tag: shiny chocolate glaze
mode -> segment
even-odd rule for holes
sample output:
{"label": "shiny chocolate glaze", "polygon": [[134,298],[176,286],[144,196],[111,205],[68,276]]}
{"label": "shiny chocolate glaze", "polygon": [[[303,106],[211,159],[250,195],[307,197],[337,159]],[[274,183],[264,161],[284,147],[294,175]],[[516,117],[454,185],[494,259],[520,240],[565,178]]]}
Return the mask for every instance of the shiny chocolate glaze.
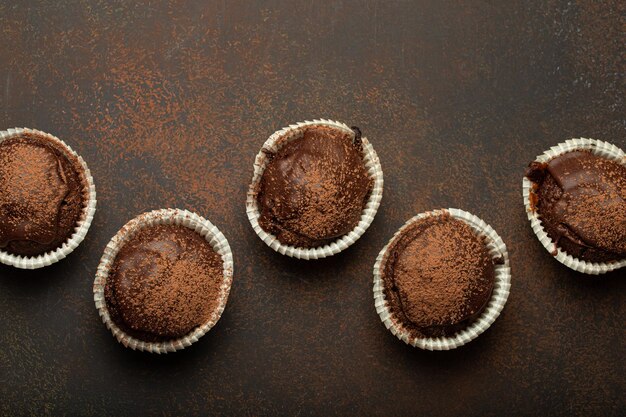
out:
{"label": "shiny chocolate glaze", "polygon": [[127,334],[147,342],[160,342],[182,337],[209,320],[219,301],[220,286],[223,280],[223,263],[221,258],[204,238],[192,230],[182,226],[170,225],[157,225],[144,228],[131,237],[118,252],[110,271],[105,288],[105,299],[111,319]]}
{"label": "shiny chocolate glaze", "polygon": [[374,183],[368,173],[363,160],[363,154],[359,131],[354,135],[330,127],[318,126],[306,128],[302,137],[285,144],[275,153],[269,155],[271,159],[264,172],[259,185],[257,199],[260,212],[259,223],[264,230],[276,236],[281,243],[306,248],[318,247],[331,242],[350,232],[358,223]]}
{"label": "shiny chocolate glaze", "polygon": [[463,329],[481,314],[490,300],[495,280],[495,264],[502,262],[500,258],[494,259],[489,253],[483,238],[479,236],[464,222],[445,214],[443,215],[426,217],[411,224],[391,243],[383,259],[382,274],[385,295],[393,316],[416,337],[430,337],[449,336]]}
{"label": "shiny chocolate glaze", "polygon": [[43,136],[32,133],[25,133],[0,142],[0,249],[14,255],[35,256],[56,249],[71,237],[83,213],[88,194],[87,187],[82,168],[77,159],[58,144]]}
{"label": "shiny chocolate glaze", "polygon": [[526,175],[534,184],[532,209],[536,210],[548,235],[562,250],[581,260],[592,262],[608,262],[626,258],[626,167],[617,162],[596,155],[586,150],[566,152],[545,163],[531,163]]}

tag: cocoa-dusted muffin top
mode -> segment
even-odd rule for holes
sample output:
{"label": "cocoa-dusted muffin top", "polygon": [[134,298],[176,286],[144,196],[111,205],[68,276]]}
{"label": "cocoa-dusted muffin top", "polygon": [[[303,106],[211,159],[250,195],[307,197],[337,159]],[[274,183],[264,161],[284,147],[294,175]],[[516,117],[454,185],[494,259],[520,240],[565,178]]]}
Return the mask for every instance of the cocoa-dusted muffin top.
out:
{"label": "cocoa-dusted muffin top", "polygon": [[545,163],[532,162],[526,175],[534,184],[530,208],[536,210],[549,237],[563,250],[574,257],[588,262],[609,262],[626,258],[626,167],[615,161],[598,156],[587,150],[578,150],[562,154]]}
{"label": "cocoa-dusted muffin top", "polygon": [[106,305],[112,320],[126,333],[140,340],[148,342],[161,342],[182,337],[209,320],[219,303],[220,287],[223,281],[223,262],[221,257],[202,236],[184,226],[170,225],[157,225],[141,229],[120,249],[111,267],[105,288]]}
{"label": "cocoa-dusted muffin top", "polygon": [[72,236],[83,213],[88,196],[88,189],[83,169],[78,159],[59,144],[42,135],[34,133],[23,133],[0,142],[0,249],[14,255],[35,256],[54,250],[62,245]]}
{"label": "cocoa-dusted muffin top", "polygon": [[285,144],[276,153],[268,155],[270,159],[261,178],[257,192],[257,200],[260,213],[259,224],[265,231],[274,235],[281,243],[298,247],[311,248],[325,245],[350,232],[359,222],[373,185],[373,180],[369,175],[364,163],[360,131],[355,128],[355,135],[334,128],[322,126],[314,126],[305,128],[302,137]]}
{"label": "cocoa-dusted muffin top", "polygon": [[425,217],[409,225],[390,245],[385,255],[381,268],[385,294],[391,313],[413,336],[419,338],[430,337],[449,336],[463,329],[482,313],[491,297],[495,279],[495,263],[500,263],[501,259],[493,259],[489,253],[483,238],[477,235],[467,223],[452,217],[447,213],[442,215]]}

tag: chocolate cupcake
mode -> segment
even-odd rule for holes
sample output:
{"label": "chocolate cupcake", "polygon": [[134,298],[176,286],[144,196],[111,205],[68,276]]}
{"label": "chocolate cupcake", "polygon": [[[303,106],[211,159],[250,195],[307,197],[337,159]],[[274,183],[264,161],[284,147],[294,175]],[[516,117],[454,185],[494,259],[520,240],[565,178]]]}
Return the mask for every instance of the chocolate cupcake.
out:
{"label": "chocolate cupcake", "polygon": [[255,171],[247,200],[247,212],[252,226],[264,242],[279,252],[296,258],[311,259],[323,258],[340,252],[356,241],[370,225],[379,205],[382,194],[383,178],[378,157],[366,138],[362,137],[359,128],[350,128],[344,124],[327,120],[316,120],[311,122],[298,123],[273,134],[264,145],[255,162]]}
{"label": "chocolate cupcake", "polygon": [[217,322],[225,306],[232,281],[232,255],[226,239],[210,222],[190,212],[178,210],[160,210],[143,214],[123,227],[108,245],[100,264],[94,285],[94,298],[101,317],[120,342],[131,348],[158,353],[171,352],[188,346],[204,334]]}
{"label": "chocolate cupcake", "polygon": [[450,209],[419,214],[404,225],[381,252],[374,268],[374,295],[376,307],[383,322],[400,339],[414,346],[431,350],[448,350],[466,343],[479,335],[496,319],[507,299],[510,285],[510,272],[505,245],[493,229],[475,216],[457,209]]}
{"label": "chocolate cupcake", "polygon": [[23,268],[33,269],[45,266],[64,258],[82,241],[92,221],[96,203],[93,181],[85,163],[72,149],[59,139],[46,133],[29,129],[11,129],[0,133],[0,262]]}
{"label": "chocolate cupcake", "polygon": [[550,149],[531,163],[524,179],[524,198],[529,218],[537,235],[546,248],[560,261],[573,269],[586,273],[599,274],[626,265],[626,158],[621,150],[608,143],[591,139],[573,139]]}

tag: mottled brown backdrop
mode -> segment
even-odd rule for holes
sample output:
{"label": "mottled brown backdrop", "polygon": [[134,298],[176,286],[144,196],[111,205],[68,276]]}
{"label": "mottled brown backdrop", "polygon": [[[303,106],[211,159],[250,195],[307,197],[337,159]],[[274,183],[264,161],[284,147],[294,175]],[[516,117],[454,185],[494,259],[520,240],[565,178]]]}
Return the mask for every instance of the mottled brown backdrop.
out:
{"label": "mottled brown backdrop", "polygon": [[[552,145],[572,137],[593,137],[626,147],[626,63],[625,2],[527,1],[418,2],[360,1],[175,1],[169,2],[53,1],[37,3],[19,0],[0,3],[0,130],[21,125],[57,134],[81,154],[93,172],[98,194],[98,209],[87,239],[67,260],[33,273],[0,266],[0,414],[115,416],[151,414],[310,415],[622,415],[626,412],[624,271],[596,278],[572,272],[554,260],[533,236],[522,205],[521,180],[527,162]],[[234,252],[235,280],[225,313],[215,328],[196,345],[176,354],[158,356],[130,351],[119,345],[99,320],[92,298],[92,281],[105,244],[125,222],[142,212],[163,207],[188,208],[208,218],[224,232]],[[405,346],[383,327],[372,304],[372,270],[377,253],[402,223],[418,212],[441,207],[456,207],[471,211],[492,225],[509,245],[513,278],[511,296],[499,320],[477,340],[453,352],[426,352]],[[384,198],[375,222],[357,244],[334,258],[311,263],[276,255],[255,236],[246,218],[244,203],[254,157],[267,136],[288,123],[324,116],[360,126],[379,154],[385,176]]]}

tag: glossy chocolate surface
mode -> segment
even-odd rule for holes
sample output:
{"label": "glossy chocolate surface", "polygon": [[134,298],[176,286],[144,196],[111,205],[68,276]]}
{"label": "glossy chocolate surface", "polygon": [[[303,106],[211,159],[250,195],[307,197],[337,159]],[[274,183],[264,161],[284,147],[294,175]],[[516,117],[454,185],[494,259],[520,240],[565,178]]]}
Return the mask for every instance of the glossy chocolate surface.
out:
{"label": "glossy chocolate surface", "polygon": [[32,133],[25,133],[0,142],[0,249],[15,255],[34,256],[56,249],[70,238],[82,215],[87,195],[86,184],[79,161],[58,144],[43,136]]}
{"label": "glossy chocolate surface", "polygon": [[276,236],[281,243],[306,248],[318,247],[331,242],[350,232],[359,222],[374,181],[369,175],[364,163],[359,131],[355,134],[346,133],[337,129],[323,126],[305,128],[302,137],[284,144],[275,154],[270,155],[270,159],[259,184],[257,199],[260,213],[259,223],[264,230]]}
{"label": "glossy chocolate surface", "polygon": [[220,287],[223,280],[223,264],[221,258],[204,238],[186,227],[170,225],[158,225],[142,229],[121,248],[111,268],[105,289],[105,297],[108,309],[112,319],[120,328],[130,335],[146,342],[159,342],[183,337],[199,326],[207,322],[217,306]]}
{"label": "glossy chocolate surface", "polygon": [[533,163],[526,174],[535,185],[536,200],[534,205],[550,238],[562,249],[576,258],[592,262],[608,262],[626,258],[626,167],[614,161],[595,155],[588,151],[572,151],[556,157],[545,164]]}
{"label": "glossy chocolate surface", "polygon": [[490,256],[483,238],[478,236],[466,223],[447,215],[426,217],[411,224],[389,246],[381,267],[384,290],[391,311],[398,321],[416,337],[429,337],[450,336],[464,328],[484,310],[491,296],[495,277],[494,263],[501,261]]}

